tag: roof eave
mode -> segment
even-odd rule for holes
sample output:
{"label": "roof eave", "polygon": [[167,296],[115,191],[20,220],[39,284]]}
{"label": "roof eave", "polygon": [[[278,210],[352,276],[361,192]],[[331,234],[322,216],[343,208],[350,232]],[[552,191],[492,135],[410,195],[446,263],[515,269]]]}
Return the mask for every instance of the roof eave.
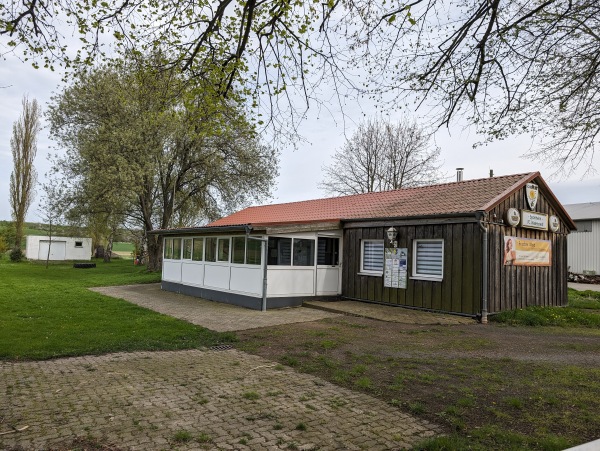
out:
{"label": "roof eave", "polygon": [[254,227],[249,224],[243,224],[241,225],[215,226],[193,227],[189,228],[167,229],[160,229],[147,232],[148,234],[159,235],[188,235],[202,233],[240,232],[249,233],[257,230],[261,230],[264,228],[258,227]]}

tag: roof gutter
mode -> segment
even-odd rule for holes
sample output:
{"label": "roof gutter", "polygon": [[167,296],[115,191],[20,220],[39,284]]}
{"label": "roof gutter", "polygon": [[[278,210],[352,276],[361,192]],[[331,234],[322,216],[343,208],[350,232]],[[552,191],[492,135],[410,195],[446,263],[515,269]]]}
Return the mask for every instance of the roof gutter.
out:
{"label": "roof gutter", "polygon": [[254,230],[252,226],[248,224],[242,225],[219,226],[205,227],[197,227],[173,229],[158,229],[147,232],[148,234],[163,235],[183,235],[203,233],[237,232],[243,232],[247,234],[251,233]]}

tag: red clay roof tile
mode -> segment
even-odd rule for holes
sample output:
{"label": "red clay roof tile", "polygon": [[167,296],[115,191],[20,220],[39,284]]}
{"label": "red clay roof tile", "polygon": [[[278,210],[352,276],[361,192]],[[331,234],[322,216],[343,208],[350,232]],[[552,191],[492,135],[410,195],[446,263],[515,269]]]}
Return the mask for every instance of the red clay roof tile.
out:
{"label": "red clay roof tile", "polygon": [[411,217],[460,213],[471,213],[481,210],[489,211],[496,203],[539,175],[537,172],[531,173],[502,176],[381,192],[377,192],[296,202],[250,207],[213,222],[207,226],[220,226],[246,224],[255,225],[265,225],[322,222],[335,222],[345,219],[359,219],[393,217]]}

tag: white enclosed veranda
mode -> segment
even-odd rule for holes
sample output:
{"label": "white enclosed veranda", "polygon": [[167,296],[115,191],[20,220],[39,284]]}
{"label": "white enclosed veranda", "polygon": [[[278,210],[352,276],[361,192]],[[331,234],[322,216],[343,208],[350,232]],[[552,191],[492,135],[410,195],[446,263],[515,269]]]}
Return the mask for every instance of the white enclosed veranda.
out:
{"label": "white enclosed veranda", "polygon": [[[164,289],[195,295],[219,301],[232,303],[258,309],[263,296],[264,264],[266,263],[268,308],[298,305],[307,298],[337,296],[341,294],[341,272],[342,230],[319,231],[266,235],[249,234],[168,236],[164,238],[163,270],[162,277]],[[266,247],[266,262],[264,256],[263,242]]]}

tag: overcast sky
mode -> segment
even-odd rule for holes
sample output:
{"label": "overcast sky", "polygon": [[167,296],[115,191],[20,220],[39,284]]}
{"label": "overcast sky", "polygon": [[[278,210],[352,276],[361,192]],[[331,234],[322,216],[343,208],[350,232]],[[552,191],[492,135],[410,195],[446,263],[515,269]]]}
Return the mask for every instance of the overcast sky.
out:
{"label": "overcast sky", "polygon": [[[451,129],[440,129],[435,136],[436,143],[441,149],[442,169],[453,179],[456,167],[464,167],[464,179],[486,178],[492,168],[496,176],[534,171],[540,171],[560,201],[565,204],[572,203],[600,201],[600,178],[598,174],[583,180],[581,173],[573,174],[567,179],[559,180],[550,176],[554,171],[535,161],[520,157],[531,150],[530,138],[520,137],[473,149],[473,143],[482,140],[474,132],[458,123]],[[314,107],[308,110],[307,118],[300,127],[300,133],[306,141],[299,144],[296,149],[292,147],[281,149],[280,173],[271,203],[287,202],[325,197],[318,185],[322,177],[322,166],[330,163],[334,151],[342,146],[346,136],[350,136],[363,116],[375,114],[375,109],[366,101],[350,102],[344,106],[345,119],[341,114],[337,105],[332,105],[329,113]],[[0,220],[10,220],[9,191],[9,179],[12,168],[10,145],[12,126],[21,113],[21,101],[24,94],[37,99],[43,111],[53,92],[60,90],[61,74],[42,69],[37,70],[10,55],[4,60],[0,60],[0,140]],[[49,168],[47,154],[55,152],[44,128],[39,137],[37,157],[35,163],[41,182]],[[40,189],[27,216],[28,221],[39,221],[38,202],[41,196]],[[595,170],[600,171],[598,159],[595,163]]]}

